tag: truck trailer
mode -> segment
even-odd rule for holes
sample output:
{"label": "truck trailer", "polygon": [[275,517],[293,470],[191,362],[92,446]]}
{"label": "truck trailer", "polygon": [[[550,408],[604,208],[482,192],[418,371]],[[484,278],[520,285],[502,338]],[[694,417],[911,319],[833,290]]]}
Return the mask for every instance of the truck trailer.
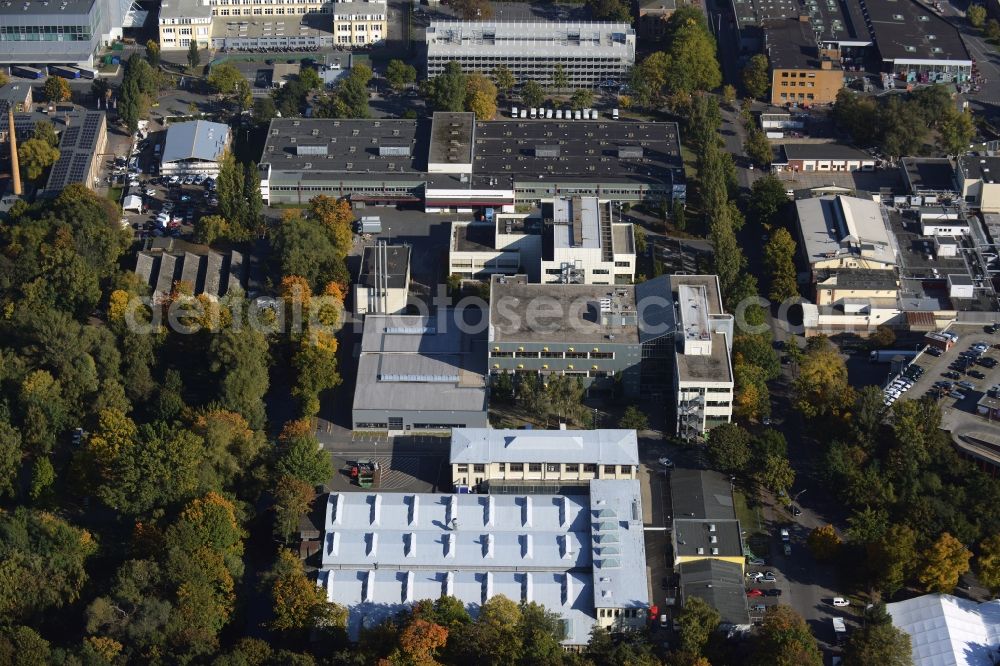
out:
{"label": "truck trailer", "polygon": [[57,76],[68,79],[75,79],[80,78],[80,71],[70,66],[54,65],[49,65],[48,70],[50,75]]}
{"label": "truck trailer", "polygon": [[870,361],[873,363],[888,363],[897,357],[901,357],[906,360],[913,359],[919,352],[915,350],[873,350],[870,354]]}

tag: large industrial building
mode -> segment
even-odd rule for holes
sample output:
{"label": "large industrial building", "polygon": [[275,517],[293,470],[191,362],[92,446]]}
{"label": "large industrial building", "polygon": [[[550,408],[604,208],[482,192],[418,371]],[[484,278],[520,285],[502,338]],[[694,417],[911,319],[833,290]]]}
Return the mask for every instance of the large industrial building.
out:
{"label": "large industrial building", "polygon": [[628,23],[594,22],[566,22],[546,21],[528,22],[432,21],[426,31],[427,62],[426,69],[428,77],[439,76],[448,62],[455,61],[467,72],[479,71],[490,75],[500,64],[508,67],[520,84],[532,79],[550,90],[554,87],[557,67],[561,66],[567,81],[566,89],[596,88],[604,84],[625,82],[635,61],[636,34]]}
{"label": "large industrial building", "polygon": [[200,120],[173,124],[168,127],[161,160],[161,173],[168,176],[201,174],[215,176],[219,173],[221,162],[230,142],[230,128],[226,124]]}
{"label": "large industrial building", "polygon": [[650,595],[639,480],[591,480],[585,494],[448,494],[373,492],[331,493],[326,506],[325,529],[318,583],[329,601],[348,607],[347,635],[356,640],[362,629],[374,627],[421,600],[455,596],[475,618],[488,600],[500,594],[517,603],[537,602],[559,617],[564,630],[562,644],[576,650],[588,643],[593,627],[619,631],[647,627]]}
{"label": "large industrial building", "polygon": [[67,126],[61,131],[59,145],[60,157],[51,168],[43,195],[55,196],[69,185],[79,183],[90,189],[94,189],[98,179],[102,158],[106,156],[105,149],[107,138],[107,124],[105,111],[79,111],[62,117]]}
{"label": "large industrial building", "polygon": [[524,271],[532,282],[590,284],[631,284],[635,276],[636,256],[633,224],[614,220],[618,214],[611,202],[601,202],[595,197],[557,198],[550,204],[543,204],[541,218],[514,214],[505,214],[472,222],[456,222],[452,224],[449,251],[449,275],[458,275],[465,279],[487,279],[494,274],[514,275]]}
{"label": "large industrial building", "polygon": [[878,202],[867,199],[838,195],[799,200],[796,204],[798,238],[804,261],[809,265],[812,277],[815,281],[817,271],[824,269],[859,269],[892,270],[898,265],[898,249],[884,209]]}
{"label": "large industrial building", "polygon": [[260,162],[262,196],[268,204],[303,204],[320,194],[373,205],[423,204],[427,212],[469,211],[477,207],[491,207],[511,213],[521,203],[535,204],[558,197],[579,196],[626,202],[659,202],[685,198],[686,190],[677,124],[673,123],[601,120],[575,121],[533,120],[477,121],[472,113],[434,113],[432,121],[395,119],[272,119]]}
{"label": "large industrial building", "polygon": [[0,3],[0,64],[40,65],[55,64],[92,66],[100,49],[121,38],[123,26],[128,25],[137,11],[132,0],[18,0]]}
{"label": "large industrial building", "polygon": [[487,392],[485,380],[485,335],[475,333],[475,322],[458,321],[454,311],[442,310],[433,316],[368,314],[365,318],[357,369],[353,408],[353,429],[387,431],[394,434],[433,431],[445,431],[459,427],[487,427]]}

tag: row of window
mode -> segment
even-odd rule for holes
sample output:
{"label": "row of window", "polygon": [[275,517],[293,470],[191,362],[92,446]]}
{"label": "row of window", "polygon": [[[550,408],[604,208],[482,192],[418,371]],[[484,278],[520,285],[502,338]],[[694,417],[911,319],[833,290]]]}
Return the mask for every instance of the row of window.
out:
{"label": "row of window", "polygon": [[780,99],[806,99],[811,100],[815,99],[815,95],[812,93],[805,94],[803,93],[788,93],[780,93]]}
{"label": "row of window", "polygon": [[290,7],[288,8],[279,8],[273,9],[269,8],[263,9],[229,9],[213,10],[213,15],[224,16],[233,16],[270,15],[297,15],[317,13],[328,13],[326,10],[320,9],[301,7]]}
{"label": "row of window", "polygon": [[815,78],[816,76],[815,72],[794,72],[783,71],[781,74],[781,78]]}
{"label": "row of window", "polygon": [[597,609],[599,618],[612,618],[619,617],[624,613],[624,618],[640,618],[645,617],[645,611],[641,609],[610,609],[600,608]]}
{"label": "row of window", "polygon": [[490,353],[491,358],[531,358],[535,359],[539,358],[556,359],[602,359],[606,360],[615,358],[614,352],[586,352],[568,351],[564,352],[560,351],[494,351]]}
{"label": "row of window", "polygon": [[[547,473],[579,473],[581,469],[581,464],[537,463],[527,463],[527,469],[528,473],[540,473],[544,468]],[[603,474],[614,475],[618,469],[620,474],[632,474],[633,468],[629,465],[603,465]],[[501,472],[518,473],[523,473],[525,469],[525,463],[498,463]],[[582,464],[583,473],[596,474],[598,465],[594,464]],[[457,473],[462,474],[469,472],[469,464],[457,464],[456,469]],[[485,473],[485,464],[473,464],[473,473]]]}
{"label": "row of window", "polygon": [[479,56],[475,55],[457,56],[450,56],[431,54],[428,59],[431,66],[439,62],[445,63],[451,60],[457,60],[460,64],[484,62],[499,61],[514,63],[535,63],[541,61],[553,66],[557,63],[562,64],[567,67],[587,63],[621,63],[627,59],[620,57],[560,57],[554,60],[552,55],[543,55]]}
{"label": "row of window", "polygon": [[815,83],[811,81],[784,81],[780,82],[780,88],[799,87],[807,87],[811,88],[815,87]]}

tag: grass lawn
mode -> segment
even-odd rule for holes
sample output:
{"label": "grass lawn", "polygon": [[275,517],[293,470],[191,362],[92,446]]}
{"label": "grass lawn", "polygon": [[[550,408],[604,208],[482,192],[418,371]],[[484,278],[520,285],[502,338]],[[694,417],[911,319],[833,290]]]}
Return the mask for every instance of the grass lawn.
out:
{"label": "grass lawn", "polygon": [[697,167],[697,157],[690,147],[683,143],[681,145],[681,154],[685,169],[686,175],[689,180],[692,179],[697,180],[698,176]]}
{"label": "grass lawn", "polygon": [[113,186],[109,188],[107,196],[110,200],[116,203],[120,203],[122,199],[123,189],[124,188]]}
{"label": "grass lawn", "polygon": [[741,489],[737,488],[734,491],[734,502],[737,519],[740,521],[741,529],[745,531],[750,535],[767,534],[762,529],[759,509],[749,505],[747,497]]}

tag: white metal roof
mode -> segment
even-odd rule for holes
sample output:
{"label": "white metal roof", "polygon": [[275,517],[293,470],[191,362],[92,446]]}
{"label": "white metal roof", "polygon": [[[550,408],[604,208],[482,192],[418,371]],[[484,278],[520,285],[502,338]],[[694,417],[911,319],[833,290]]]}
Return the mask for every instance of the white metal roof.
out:
{"label": "white metal roof", "polygon": [[918,597],[900,602],[887,604],[887,609],[892,617],[894,625],[910,635],[913,653],[913,666],[993,666],[1000,657],[1000,600],[979,603],[943,594],[932,594]]}
{"label": "white metal roof", "polygon": [[639,464],[635,430],[611,429],[585,430],[511,430],[480,428],[464,428],[452,430],[450,463],[493,463],[516,462],[525,463],[536,462],[635,465]]}

